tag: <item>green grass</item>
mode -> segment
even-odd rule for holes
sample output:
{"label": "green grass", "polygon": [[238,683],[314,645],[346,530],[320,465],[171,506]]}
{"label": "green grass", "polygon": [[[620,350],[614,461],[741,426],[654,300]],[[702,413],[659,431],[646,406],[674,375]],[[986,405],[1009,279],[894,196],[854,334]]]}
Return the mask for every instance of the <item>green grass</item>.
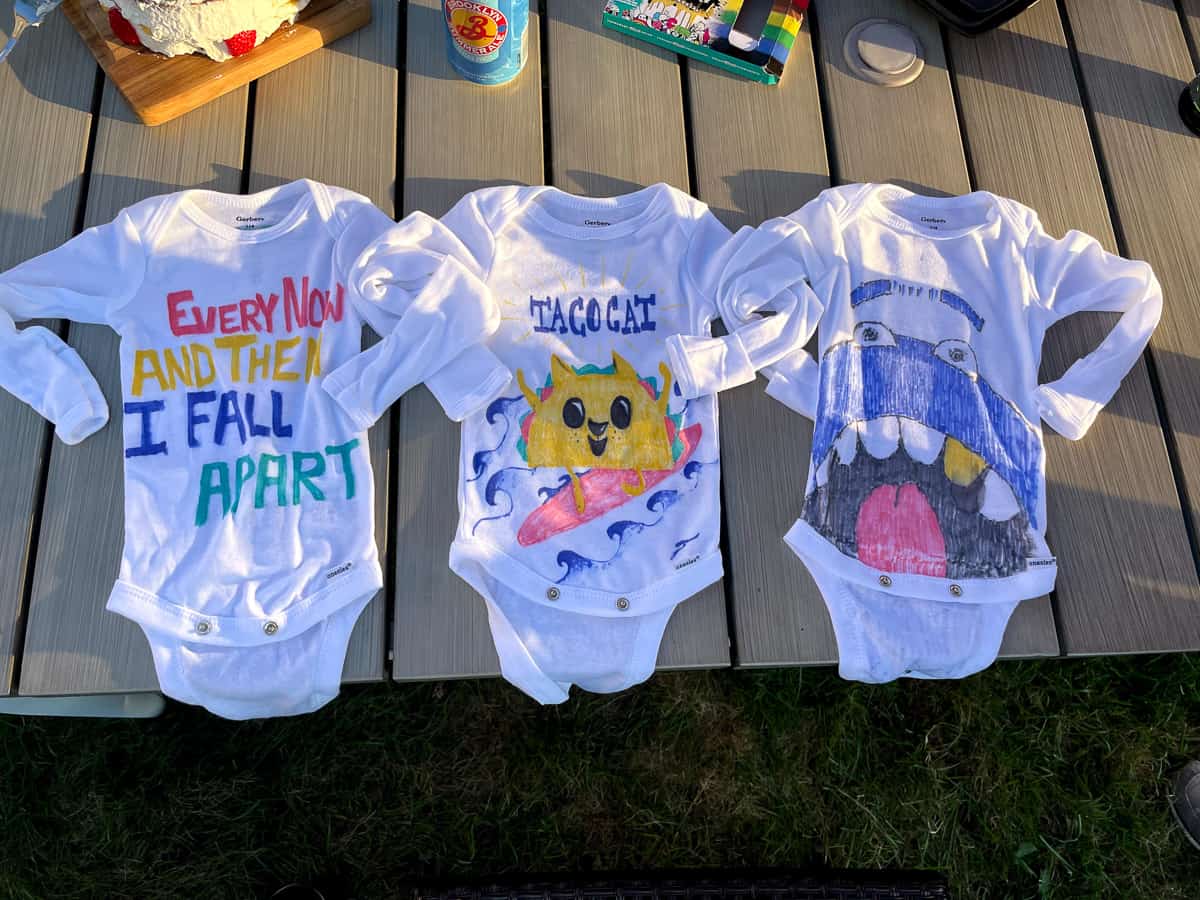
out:
{"label": "green grass", "polygon": [[254,897],[293,877],[345,883],[356,898],[388,897],[413,878],[616,868],[820,864],[854,867],[925,867],[944,871],[960,897],[1196,898],[1200,893],[1200,857],[1175,830],[1166,805],[1169,769],[1200,752],[1200,657],[1174,657],[1002,664],[961,683],[899,683],[878,688],[844,683],[831,670],[659,675],[643,687],[615,697],[581,696],[559,708],[542,709],[500,681],[351,688],[324,711],[298,720],[235,724],[178,705],[149,723],[0,718],[0,897]]}

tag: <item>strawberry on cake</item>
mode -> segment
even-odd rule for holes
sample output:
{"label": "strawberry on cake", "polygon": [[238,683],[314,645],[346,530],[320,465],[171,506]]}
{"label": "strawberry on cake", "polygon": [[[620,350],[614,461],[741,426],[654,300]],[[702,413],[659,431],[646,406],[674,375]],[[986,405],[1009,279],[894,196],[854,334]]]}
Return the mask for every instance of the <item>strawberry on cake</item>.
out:
{"label": "strawberry on cake", "polygon": [[99,0],[101,7],[106,11],[114,34],[125,43],[146,48],[170,56],[199,52],[219,62],[248,53],[284,24],[292,24],[310,0]]}

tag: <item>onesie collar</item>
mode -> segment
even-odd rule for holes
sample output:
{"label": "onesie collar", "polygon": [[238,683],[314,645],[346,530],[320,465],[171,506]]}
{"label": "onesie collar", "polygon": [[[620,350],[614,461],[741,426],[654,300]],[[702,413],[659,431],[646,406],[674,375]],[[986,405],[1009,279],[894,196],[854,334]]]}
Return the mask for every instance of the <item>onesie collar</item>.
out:
{"label": "onesie collar", "polygon": [[[181,192],[178,208],[188,219],[201,228],[226,240],[241,243],[255,243],[270,240],[288,231],[302,218],[314,201],[314,183],[306,179],[301,179],[251,194],[243,195],[197,189]],[[292,207],[273,225],[252,231],[242,230],[218,220],[206,212],[197,201],[226,208],[232,211],[255,212],[274,199],[290,195],[298,195]]]}
{"label": "onesie collar", "polygon": [[[990,192],[978,191],[958,196],[938,197],[921,195],[897,185],[886,184],[875,186],[867,192],[863,206],[863,212],[896,231],[932,240],[953,239],[992,227],[1000,219],[1000,209],[996,198]],[[901,209],[931,215],[955,213],[982,212],[984,216],[975,218],[967,224],[959,227],[934,230],[923,228],[902,214]]]}
{"label": "onesie collar", "polygon": [[[598,198],[576,195],[548,186],[538,191],[527,208],[528,214],[542,229],[579,240],[602,240],[626,236],[636,232],[661,215],[668,205],[673,188],[664,183],[658,183],[627,194]],[[599,219],[606,215],[632,210],[632,215],[607,225],[573,225],[554,216],[547,207],[557,207],[590,214]]]}

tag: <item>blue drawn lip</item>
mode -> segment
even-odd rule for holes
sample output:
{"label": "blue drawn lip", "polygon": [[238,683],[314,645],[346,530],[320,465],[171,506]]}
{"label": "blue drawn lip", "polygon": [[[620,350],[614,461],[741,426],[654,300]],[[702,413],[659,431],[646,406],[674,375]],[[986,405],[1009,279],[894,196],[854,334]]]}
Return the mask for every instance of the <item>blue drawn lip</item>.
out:
{"label": "blue drawn lip", "polygon": [[983,459],[1013,490],[1031,524],[1037,527],[1038,483],[1043,449],[1037,431],[1012,404],[995,392],[985,380],[937,356],[935,344],[896,334],[893,343],[867,345],[850,340],[830,347],[822,357],[820,398],[812,451],[814,466],[824,463],[845,427],[888,417],[912,420],[947,437],[952,437]]}

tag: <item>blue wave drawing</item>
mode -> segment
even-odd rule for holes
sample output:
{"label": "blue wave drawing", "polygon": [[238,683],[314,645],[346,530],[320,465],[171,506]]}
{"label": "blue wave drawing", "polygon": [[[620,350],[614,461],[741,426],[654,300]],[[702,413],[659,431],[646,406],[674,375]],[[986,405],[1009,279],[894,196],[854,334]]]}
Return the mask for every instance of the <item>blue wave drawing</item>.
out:
{"label": "blue wave drawing", "polygon": [[508,509],[504,512],[489,516],[482,517],[474,523],[470,534],[474,535],[479,526],[485,522],[500,520],[512,515],[514,506],[510,491],[514,485],[514,479],[510,478],[510,473],[529,475],[533,473],[533,469],[521,467],[505,467],[492,475],[485,486],[484,497],[488,505],[493,507],[497,505],[499,496],[508,499]]}
{"label": "blue wave drawing", "polygon": [[682,470],[682,473],[685,479],[695,482],[694,486],[699,483],[694,481],[705,468],[719,465],[718,461],[702,461],[693,459],[686,463]]}
{"label": "blue wave drawing", "polygon": [[646,506],[649,511],[659,513],[660,515],[677,502],[680,497],[680,492],[673,490],[660,490],[651,495],[646,502]]}
{"label": "blue wave drawing", "polygon": [[686,546],[700,537],[699,531],[698,533],[689,538],[684,539],[676,542],[674,546],[674,550],[669,558],[673,561]]}
{"label": "blue wave drawing", "polygon": [[512,422],[509,417],[508,412],[513,405],[522,404],[526,402],[523,397],[500,397],[489,405],[485,413],[486,420],[490,425],[495,425],[498,419],[502,419],[504,424],[504,431],[495,447],[478,451],[472,455],[472,464],[473,477],[468,479],[465,483],[470,483],[479,479],[485,474],[493,456],[503,448],[511,429]]}
{"label": "blue wave drawing", "polygon": [[[552,486],[538,488],[537,492],[543,503],[547,502],[571,483],[571,479],[570,475],[562,475],[558,483]],[[585,472],[578,473],[582,477]]]}
{"label": "blue wave drawing", "polygon": [[626,520],[616,522],[605,531],[608,537],[617,541],[617,545],[610,557],[606,559],[593,559],[569,550],[562,551],[555,557],[558,564],[566,568],[566,573],[555,583],[562,584],[567,583],[573,578],[583,574],[605,569],[619,559],[628,539],[628,535],[638,533],[657,524],[661,519],[652,523],[645,523]]}
{"label": "blue wave drawing", "polygon": [[[663,522],[666,512],[684,496],[683,491],[664,489],[651,494],[645,505],[647,511],[657,514],[657,518],[649,522],[621,520],[606,528],[606,535],[617,543],[610,557],[601,559],[592,558],[571,550],[560,551],[556,558],[557,564],[565,568],[565,574],[555,583],[564,584],[587,574],[602,571],[617,561],[634,535],[655,527]],[[704,464],[698,464],[690,478],[695,478]]]}

